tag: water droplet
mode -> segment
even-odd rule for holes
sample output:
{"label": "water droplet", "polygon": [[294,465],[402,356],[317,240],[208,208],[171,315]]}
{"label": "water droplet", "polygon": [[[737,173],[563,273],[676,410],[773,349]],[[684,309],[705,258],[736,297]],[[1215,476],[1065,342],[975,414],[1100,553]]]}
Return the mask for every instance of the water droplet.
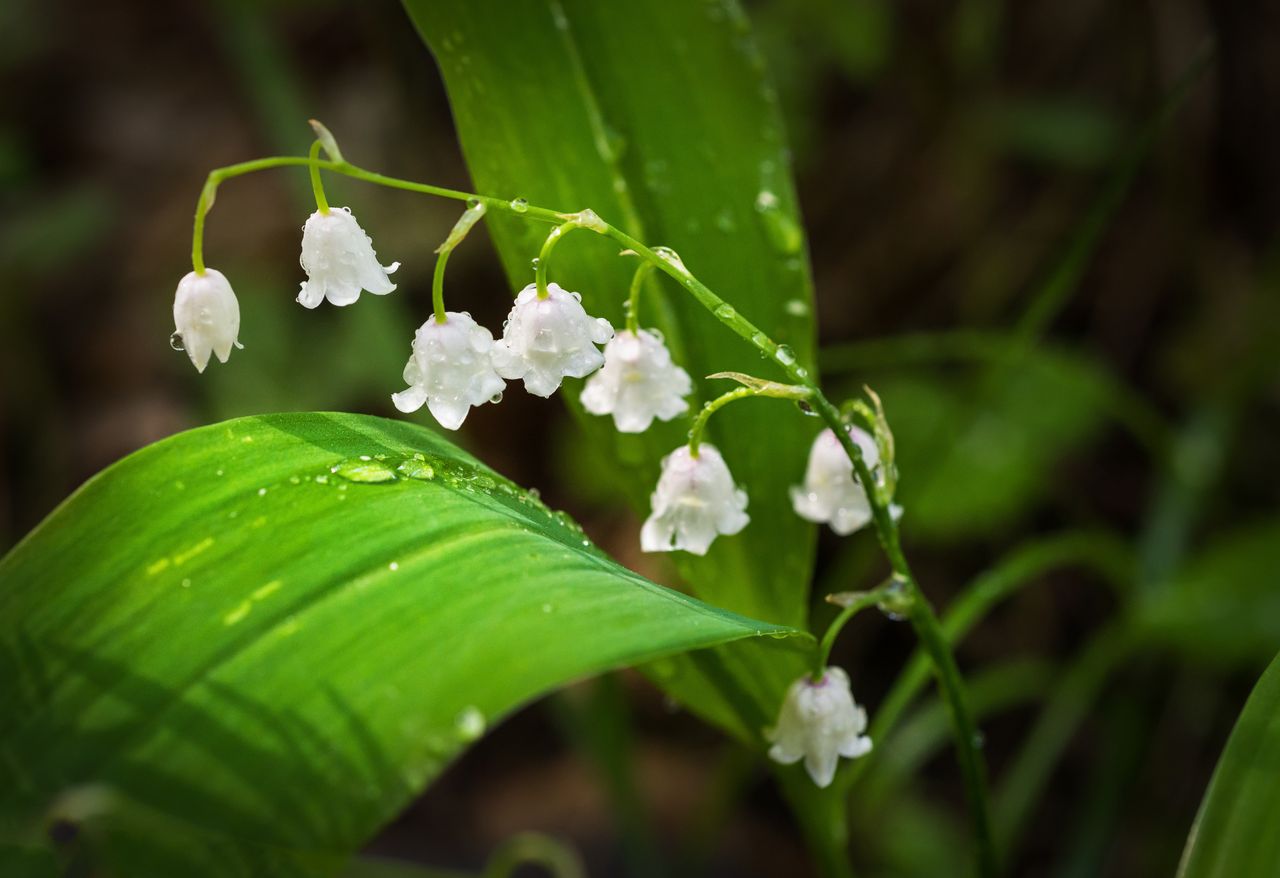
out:
{"label": "water droplet", "polygon": [[267,494],[268,490],[265,486],[257,490],[258,496],[264,496]]}
{"label": "water droplet", "polygon": [[784,254],[794,254],[799,252],[803,245],[803,231],[797,222],[789,215],[783,212],[778,196],[769,190],[760,190],[755,203],[756,210],[764,224],[767,236],[774,247]]}
{"label": "water droplet", "polygon": [[415,454],[414,457],[405,460],[398,465],[396,469],[403,476],[416,480],[427,481],[434,479],[435,471],[432,465],[426,462],[424,457]]}
{"label": "water droplet", "polygon": [[532,488],[527,489],[527,496],[531,499],[535,501],[540,500],[540,493],[539,489],[535,487],[530,487]]}
{"label": "water droplet", "polygon": [[298,475],[294,475],[289,478],[289,482],[292,484],[297,485],[301,483],[301,479]]}
{"label": "water droplet", "polygon": [[388,569],[393,572],[397,571],[399,569],[399,565],[397,561],[393,561],[388,564]]}
{"label": "water droplet", "polygon": [[533,257],[531,260],[531,267],[536,271],[540,264],[540,257]]}
{"label": "water droplet", "polygon": [[170,346],[174,351],[185,352],[184,341],[180,332],[175,331],[171,335],[169,339]]}
{"label": "water droplet", "polygon": [[787,314],[797,317],[803,317],[808,315],[810,311],[809,305],[806,301],[797,298],[788,300],[785,304],[784,308]]}
{"label": "water droplet", "polygon": [[792,367],[796,362],[796,356],[790,347],[786,345],[779,345],[774,354],[775,360],[781,365],[785,367]]}
{"label": "water droplet", "polygon": [[185,577],[181,582],[181,588],[190,588],[192,583],[191,579]]}
{"label": "water droplet", "polygon": [[503,392],[499,391],[489,398],[489,402],[493,404],[498,404],[502,402],[503,396]]}
{"label": "water droplet", "polygon": [[515,198],[510,203],[510,208],[517,213],[525,213],[528,208],[528,201],[523,198]]}
{"label": "water droplet", "polygon": [[737,313],[733,306],[723,303],[715,308],[713,312],[716,317],[723,321],[733,320],[737,317]]}
{"label": "water droplet", "polygon": [[469,706],[459,713],[455,721],[455,729],[459,738],[465,742],[474,741],[483,735],[486,725],[485,717],[479,709],[473,706]]}
{"label": "water droplet", "polygon": [[769,345],[770,341],[767,335],[760,331],[752,333],[751,342],[758,347],[766,347]]}
{"label": "water droplet", "polygon": [[364,455],[357,459],[350,459],[342,461],[330,468],[331,472],[348,481],[360,483],[379,483],[393,481],[397,478],[395,471],[382,461],[375,461]]}

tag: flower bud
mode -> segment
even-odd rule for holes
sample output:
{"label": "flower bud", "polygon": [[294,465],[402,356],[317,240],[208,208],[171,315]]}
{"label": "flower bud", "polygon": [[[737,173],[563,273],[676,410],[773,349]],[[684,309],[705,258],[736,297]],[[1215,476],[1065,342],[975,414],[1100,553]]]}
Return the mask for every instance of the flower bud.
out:
{"label": "flower bud", "polygon": [[173,312],[176,329],[174,343],[179,342],[199,372],[203,372],[213,352],[222,363],[227,362],[232,347],[241,347],[238,341],[240,318],[238,301],[226,277],[216,269],[206,269],[202,274],[192,271],[182,278],[176,290]]}

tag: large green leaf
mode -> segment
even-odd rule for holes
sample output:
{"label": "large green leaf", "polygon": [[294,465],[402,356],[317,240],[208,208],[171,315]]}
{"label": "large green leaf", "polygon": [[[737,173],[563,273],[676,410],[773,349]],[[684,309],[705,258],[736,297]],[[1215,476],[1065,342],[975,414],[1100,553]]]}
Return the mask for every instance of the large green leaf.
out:
{"label": "large green leaf", "polygon": [[590,545],[578,527],[424,428],[354,415],[299,414],[245,418],[184,433],[140,451],[91,480],[0,563],[0,839],[28,844],[58,817],[75,823],[116,874],[268,874],[324,871],[371,834],[489,724],[548,688],[597,671],[749,636],[790,633],[701,604],[627,572]]}
{"label": "large green leaf", "polygon": [[1280,734],[1280,656],[1276,657],[1255,687],[1227,743],[1190,832],[1178,874],[1180,878],[1259,878],[1280,874],[1280,835],[1275,830],[1280,821]]}
{"label": "large green leaf", "polygon": [[[812,365],[814,327],[811,288],[777,104],[742,13],[734,1],[637,0],[622,6],[590,0],[533,0],[529,2],[404,0],[406,7],[439,62],[467,161],[478,190],[564,210],[592,209],[642,241],[674,247],[688,267],[745,315]],[[767,399],[733,406],[714,418],[709,435],[751,497],[751,525],[738,537],[718,540],[706,558],[680,557],[680,570],[697,594],[712,603],[780,624],[803,625],[807,615],[807,584],[812,562],[813,529],[792,513],[786,489],[802,475],[807,444],[817,428]],[[702,400],[724,389],[699,379],[722,369],[768,373],[770,365],[673,285],[655,278],[641,305],[642,323],[662,328],[677,360],[693,375]],[[581,293],[589,310],[619,322],[634,263],[607,240],[582,232],[558,246],[550,268],[553,279]],[[646,509],[660,458],[683,441],[688,422],[656,426],[641,436],[618,435],[608,419],[586,418],[593,440],[614,447],[620,484],[638,508]],[[490,213],[492,234],[514,288],[527,284],[547,226]]]}

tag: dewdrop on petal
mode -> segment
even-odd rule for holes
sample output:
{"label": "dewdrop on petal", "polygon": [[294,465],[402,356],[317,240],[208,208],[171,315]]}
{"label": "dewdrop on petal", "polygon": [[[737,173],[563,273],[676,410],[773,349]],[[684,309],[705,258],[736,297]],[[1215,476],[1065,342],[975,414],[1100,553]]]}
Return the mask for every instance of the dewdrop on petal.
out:
{"label": "dewdrop on petal", "polygon": [[398,410],[407,413],[415,411],[425,404],[442,427],[454,431],[462,425],[471,408],[494,400],[504,389],[506,382],[492,369],[491,354],[494,342],[490,331],[477,324],[468,313],[446,312],[446,321],[438,324],[433,314],[416,332],[410,358],[403,372],[409,389],[392,395],[392,400]]}
{"label": "dewdrop on petal", "polygon": [[652,511],[641,530],[642,551],[651,552],[680,550],[703,556],[718,535],[732,535],[741,531],[750,520],[746,513],[747,495],[737,487],[719,451],[703,441],[695,458],[687,445],[680,447],[663,459],[661,476],[651,497]]}
{"label": "dewdrop on petal", "polygon": [[612,415],[617,429],[625,433],[637,433],[645,431],[656,417],[666,422],[686,412],[688,405],[684,397],[692,391],[692,382],[687,372],[672,362],[671,356],[660,336],[654,332],[642,329],[634,333],[628,330],[621,331],[609,341],[604,350],[604,366],[588,380],[581,396],[581,402],[588,412],[598,415]]}
{"label": "dewdrop on petal", "polygon": [[170,341],[175,348],[186,352],[199,372],[203,372],[213,352],[223,364],[227,362],[232,347],[242,347],[238,341],[240,318],[238,301],[226,277],[215,269],[205,269],[203,273],[190,272],[181,279],[176,291],[173,311],[176,331]]}
{"label": "dewdrop on petal", "polygon": [[[834,532],[842,536],[850,534],[866,525],[872,518],[871,506],[864,488],[857,480],[852,462],[832,430],[826,429],[816,438],[810,451],[803,485],[790,488],[794,512],[812,522],[829,524]],[[847,431],[860,450],[868,469],[874,472],[879,463],[879,453],[875,441],[869,433],[855,426],[850,426]]]}
{"label": "dewdrop on petal", "polygon": [[794,682],[784,698],[776,725],[765,731],[765,737],[772,745],[768,755],[775,761],[788,766],[803,759],[807,772],[817,786],[824,788],[830,785],[834,777],[839,757],[858,758],[873,749],[871,739],[863,734],[867,727],[866,711],[853,700],[848,675],[839,667],[827,667],[819,680],[815,681],[807,674]]}
{"label": "dewdrop on petal", "polygon": [[308,277],[302,284],[297,300],[303,306],[313,309],[326,299],[334,305],[343,306],[356,302],[362,290],[378,295],[385,295],[396,288],[388,276],[399,268],[399,262],[384,267],[379,263],[371,240],[358,223],[348,208],[342,207],[312,213],[303,227],[301,264]]}
{"label": "dewdrop on petal", "polygon": [[555,283],[549,283],[547,299],[538,299],[535,284],[530,284],[520,292],[504,326],[504,335],[494,344],[493,365],[500,376],[512,380],[523,379],[526,390],[533,395],[548,397],[558,389],[564,377],[583,378],[600,368],[605,357],[596,346],[608,342],[615,332],[607,320],[589,316],[583,308],[578,294],[565,291]]}

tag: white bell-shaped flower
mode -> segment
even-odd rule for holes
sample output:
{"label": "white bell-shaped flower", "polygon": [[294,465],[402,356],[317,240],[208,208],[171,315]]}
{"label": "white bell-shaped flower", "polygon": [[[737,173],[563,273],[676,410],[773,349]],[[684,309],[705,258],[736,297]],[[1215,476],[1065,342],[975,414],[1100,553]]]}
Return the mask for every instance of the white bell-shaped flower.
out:
{"label": "white bell-shaped flower", "polygon": [[689,407],[684,397],[692,391],[692,383],[687,371],[674,364],[661,336],[654,332],[642,329],[634,333],[628,330],[621,331],[609,341],[604,350],[604,366],[588,380],[581,396],[581,402],[588,412],[598,415],[612,415],[617,429],[625,433],[645,432],[655,417],[667,421],[684,413]]}
{"label": "white bell-shaped flower", "polygon": [[240,314],[238,301],[226,277],[215,269],[205,269],[202,274],[192,271],[182,278],[176,290],[173,312],[176,332],[171,341],[174,347],[185,351],[199,372],[203,372],[213,352],[223,364],[227,362],[232,347],[242,347],[238,341]]}
{"label": "white bell-shaped flower", "polygon": [[531,284],[520,292],[504,326],[504,336],[494,344],[493,365],[502,377],[512,380],[523,379],[526,391],[547,398],[558,389],[564,377],[582,378],[597,370],[604,362],[604,356],[596,346],[608,342],[613,336],[613,328],[607,320],[589,316],[582,306],[579,294],[565,291],[555,283],[549,283],[547,299],[538,299],[535,285]]}
{"label": "white bell-shaped flower", "polygon": [[404,371],[404,378],[409,388],[392,396],[396,408],[406,413],[415,411],[425,404],[442,427],[451,430],[459,429],[471,407],[497,400],[506,384],[492,368],[491,355],[494,342],[489,330],[477,324],[468,313],[446,312],[446,320],[439,324],[433,314],[416,332],[410,357]]}
{"label": "white bell-shaped flower", "polygon": [[737,487],[719,451],[707,442],[701,442],[697,457],[693,456],[686,444],[663,458],[660,478],[651,498],[652,512],[641,529],[641,547],[646,552],[681,550],[703,556],[718,534],[732,535],[741,531],[750,520],[746,513],[747,495]]}
{"label": "white bell-shaped flower", "polygon": [[308,277],[302,284],[297,300],[303,306],[313,309],[326,299],[334,305],[343,306],[356,302],[362,290],[379,295],[388,294],[396,288],[388,276],[399,268],[399,262],[384,267],[379,263],[370,238],[360,226],[348,208],[342,207],[312,213],[303,227],[301,264]]}
{"label": "white bell-shaped flower", "polygon": [[[828,429],[821,432],[812,445],[802,486],[791,487],[791,498],[795,512],[806,520],[829,524],[833,531],[842,536],[852,533],[867,524],[872,519],[872,511],[865,489],[857,480],[852,463],[833,431]],[[879,463],[879,452],[874,439],[869,433],[855,426],[849,426],[849,434],[860,449],[868,468],[874,472]]]}
{"label": "white bell-shaped flower", "polygon": [[867,712],[853,700],[848,675],[839,667],[827,667],[821,678],[816,682],[807,674],[794,682],[785,696],[776,725],[765,731],[766,739],[773,744],[768,753],[774,761],[788,765],[803,760],[808,774],[819,787],[829,787],[834,777],[839,757],[858,758],[873,749],[871,739],[863,734],[867,726]]}

